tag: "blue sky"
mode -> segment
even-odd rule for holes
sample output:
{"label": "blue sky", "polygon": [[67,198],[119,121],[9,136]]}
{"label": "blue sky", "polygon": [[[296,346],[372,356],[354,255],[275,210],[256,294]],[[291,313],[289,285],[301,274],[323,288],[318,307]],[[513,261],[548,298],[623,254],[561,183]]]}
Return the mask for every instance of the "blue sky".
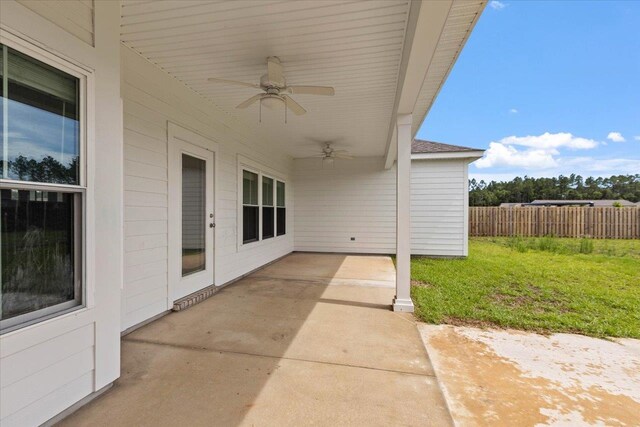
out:
{"label": "blue sky", "polygon": [[485,157],[470,166],[470,178],[507,180],[517,176],[553,176],[575,173],[585,176],[608,176],[614,174],[640,173],[640,1],[565,2],[492,0],[486,8],[427,118],[418,133],[419,138],[486,149]]}
{"label": "blue sky", "polygon": [[[50,112],[22,103],[9,99],[9,115],[11,122],[8,133],[10,142],[9,147],[9,160],[13,160],[20,155],[40,161],[47,156],[51,156],[68,167],[78,154],[78,122],[70,118],[63,118],[58,114]],[[2,129],[0,129],[0,135],[2,135]],[[39,126],[34,126],[35,122]]]}

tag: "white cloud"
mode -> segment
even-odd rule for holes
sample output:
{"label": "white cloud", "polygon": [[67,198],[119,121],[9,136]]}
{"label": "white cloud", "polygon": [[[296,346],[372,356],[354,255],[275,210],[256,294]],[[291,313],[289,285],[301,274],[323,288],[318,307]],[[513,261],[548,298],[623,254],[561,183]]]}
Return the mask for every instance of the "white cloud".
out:
{"label": "white cloud", "polygon": [[[571,133],[560,133],[552,134],[547,132],[538,136],[510,136],[497,141],[492,141],[482,158],[475,162],[476,167],[480,168],[501,167],[514,167],[526,169],[549,169],[558,167],[559,163],[556,157],[560,154],[559,149],[564,148],[575,150],[582,150],[595,148],[599,143],[595,140],[573,136]],[[525,147],[523,150],[515,147]]]}
{"label": "white cloud", "polygon": [[544,150],[539,150],[531,149],[520,151],[513,147],[497,142],[491,142],[488,149],[485,153],[484,157],[476,161],[475,164],[479,169],[499,166],[518,167],[528,169],[540,169],[549,168],[557,166],[556,160],[554,159],[552,154]]}
{"label": "white cloud", "polygon": [[506,145],[514,145],[528,147],[555,152],[558,148],[583,149],[588,149],[595,148],[599,143],[595,140],[578,137],[573,136],[571,133],[563,132],[552,134],[547,132],[538,136],[522,136],[524,137],[511,136],[501,139],[498,143]]}
{"label": "white cloud", "polygon": [[626,140],[622,135],[620,132],[611,132],[607,135],[607,139],[608,139],[614,142],[625,142]]}
{"label": "white cloud", "polygon": [[634,136],[634,138],[636,141],[640,141],[640,135],[636,136]]}
{"label": "white cloud", "polygon": [[514,108],[511,108],[509,111],[509,113],[516,114],[518,113],[518,110]]}
{"label": "white cloud", "polygon": [[489,3],[489,6],[495,10],[499,10],[503,9],[508,5],[504,3],[497,0],[494,0]]}

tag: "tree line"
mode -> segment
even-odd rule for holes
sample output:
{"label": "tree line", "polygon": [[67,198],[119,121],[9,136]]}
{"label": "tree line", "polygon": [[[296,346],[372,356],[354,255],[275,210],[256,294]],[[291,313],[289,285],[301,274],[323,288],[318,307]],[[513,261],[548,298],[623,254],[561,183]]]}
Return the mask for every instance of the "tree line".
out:
{"label": "tree line", "polygon": [[39,161],[32,158],[28,158],[22,155],[18,155],[15,159],[8,162],[9,178],[13,179],[39,182],[63,184],[77,184],[78,176],[78,166],[79,159],[75,155],[67,166],[51,156],[47,156]]}
{"label": "tree line", "polygon": [[504,182],[492,181],[488,183],[474,179],[469,180],[469,206],[497,206],[503,203],[529,203],[536,199],[585,200],[624,199],[633,202],[640,202],[640,174],[628,175],[614,175],[610,177],[589,177],[585,179],[580,175],[572,174],[568,176],[560,175],[559,177],[547,178],[517,177],[510,181]]}

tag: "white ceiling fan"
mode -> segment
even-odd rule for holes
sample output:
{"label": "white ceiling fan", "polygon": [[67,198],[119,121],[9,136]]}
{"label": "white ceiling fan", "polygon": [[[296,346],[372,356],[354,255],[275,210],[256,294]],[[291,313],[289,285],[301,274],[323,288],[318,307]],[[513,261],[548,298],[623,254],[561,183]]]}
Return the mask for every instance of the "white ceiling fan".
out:
{"label": "white ceiling fan", "polygon": [[272,56],[267,58],[267,73],[261,76],[260,80],[260,84],[255,84],[225,79],[213,78],[208,79],[209,82],[261,89],[264,92],[253,96],[235,107],[241,109],[245,109],[256,102],[260,101],[260,107],[263,103],[268,107],[273,108],[279,105],[285,105],[285,122],[286,120],[286,110],[289,109],[296,115],[302,115],[307,112],[303,107],[289,96],[286,94],[297,94],[316,95],[333,96],[335,92],[333,87],[317,86],[287,86],[283,71],[283,67],[278,57]]}
{"label": "white ceiling fan", "polygon": [[332,142],[325,142],[320,154],[315,155],[310,157],[315,158],[321,158],[323,166],[333,166],[335,159],[342,159],[349,160],[353,158],[348,152],[349,151],[343,149],[337,150],[332,147]]}

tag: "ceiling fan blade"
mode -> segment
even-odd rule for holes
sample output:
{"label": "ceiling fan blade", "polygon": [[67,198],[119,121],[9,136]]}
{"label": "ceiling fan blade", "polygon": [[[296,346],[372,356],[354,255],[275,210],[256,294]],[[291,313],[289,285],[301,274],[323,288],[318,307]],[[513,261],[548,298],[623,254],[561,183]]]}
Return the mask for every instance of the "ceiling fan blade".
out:
{"label": "ceiling fan blade", "polygon": [[283,68],[280,61],[277,57],[268,57],[267,60],[267,68],[268,80],[271,82],[284,82],[283,72]]}
{"label": "ceiling fan blade", "polygon": [[302,115],[306,113],[306,111],[303,107],[290,97],[286,95],[282,95],[282,96],[285,100],[286,105],[294,114],[298,115]]}
{"label": "ceiling fan blade", "polygon": [[289,86],[285,89],[288,93],[295,94],[302,94],[317,95],[332,96],[336,93],[333,87],[316,86]]}
{"label": "ceiling fan blade", "polygon": [[216,78],[208,78],[207,80],[208,82],[226,84],[238,86],[248,87],[253,88],[260,89],[260,85],[256,84],[248,83],[232,80]]}
{"label": "ceiling fan blade", "polygon": [[258,94],[248,99],[237,106],[235,107],[238,109],[244,109],[251,105],[252,104],[258,101],[262,98],[263,94]]}
{"label": "ceiling fan blade", "polygon": [[335,154],[334,152],[334,157],[336,158],[345,159],[349,159],[347,160],[353,159],[353,157],[349,155],[343,154]]}
{"label": "ceiling fan blade", "polygon": [[334,153],[338,154],[342,153],[343,154],[347,154],[348,156],[348,151],[343,149],[339,149],[341,150],[333,150]]}

